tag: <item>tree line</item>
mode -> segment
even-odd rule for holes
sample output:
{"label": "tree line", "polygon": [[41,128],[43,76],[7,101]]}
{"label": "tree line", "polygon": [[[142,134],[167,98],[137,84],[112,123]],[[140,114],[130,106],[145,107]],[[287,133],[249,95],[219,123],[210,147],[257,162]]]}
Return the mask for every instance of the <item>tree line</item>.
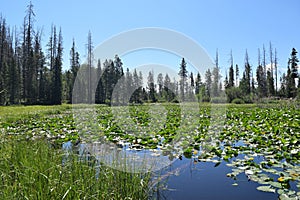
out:
{"label": "tree line", "polygon": [[31,2],[28,6],[21,32],[18,33],[16,28],[11,29],[6,23],[5,18],[0,17],[0,105],[13,104],[61,104],[62,96],[62,57],[63,53],[62,34],[61,30],[57,31],[56,26],[52,26],[46,53],[42,50],[41,39],[42,31],[34,29],[34,18],[35,16]]}
{"label": "tree line", "polygon": [[[244,70],[241,80],[239,80],[239,67],[236,63],[235,68],[234,66],[232,52],[230,57],[231,63],[228,73],[225,78],[224,84],[227,101],[230,102],[237,98],[249,103],[255,101],[257,101],[263,98],[291,98],[300,97],[300,83],[298,71],[298,65],[297,50],[293,47],[287,65],[287,71],[279,78],[280,84],[278,84],[278,74],[277,51],[275,47],[275,51],[270,42],[269,55],[269,65],[267,65],[267,59],[265,46],[263,46],[262,54],[258,48],[258,61],[256,70],[252,68],[251,64],[249,63],[249,59],[248,54],[246,49],[245,57]],[[280,88],[277,86],[280,85]]]}
{"label": "tree line", "polygon": [[45,50],[42,49],[41,39],[42,31],[34,28],[34,20],[35,16],[31,2],[27,8],[22,27],[20,31],[7,25],[5,18],[0,17],[0,105],[23,104],[27,105],[42,104],[55,105],[63,103],[96,103],[100,104],[158,102],[200,101],[231,102],[236,98],[249,103],[266,97],[295,98],[300,92],[300,84],[298,70],[297,50],[293,47],[287,65],[287,71],[278,79],[277,51],[270,42],[268,57],[264,45],[261,52],[258,48],[258,61],[256,70],[252,69],[246,49],[245,60],[243,71],[240,78],[240,70],[238,64],[234,64],[232,51],[230,55],[230,65],[223,82],[220,71],[218,51],[216,51],[215,66],[204,73],[202,78],[200,73],[194,74],[188,71],[187,63],[183,57],[179,63],[178,77],[172,77],[167,74],[160,73],[156,76],[154,71],[149,71],[144,80],[142,72],[135,70],[124,69],[121,58],[117,55],[113,58],[107,58],[103,63],[100,59],[94,62],[91,32],[88,33],[87,46],[87,63],[80,65],[80,55],[76,48],[75,39],[70,50],[70,67],[67,71],[62,71],[63,43],[62,31],[53,24]]}

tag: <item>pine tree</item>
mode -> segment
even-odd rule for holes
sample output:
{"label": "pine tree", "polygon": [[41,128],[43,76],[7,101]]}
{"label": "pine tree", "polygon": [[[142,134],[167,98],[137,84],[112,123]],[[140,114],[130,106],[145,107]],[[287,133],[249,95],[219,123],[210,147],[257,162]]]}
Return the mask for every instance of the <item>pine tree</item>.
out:
{"label": "pine tree", "polygon": [[168,74],[166,74],[164,79],[163,88],[163,95],[166,101],[170,102],[173,98],[174,98],[172,94],[175,94],[172,91],[171,80]]}
{"label": "pine tree", "polygon": [[205,74],[205,78],[206,92],[207,97],[209,98],[211,97],[212,83],[212,75],[210,69],[208,69]]}
{"label": "pine tree", "polygon": [[57,105],[62,103],[62,59],[63,53],[62,36],[61,29],[59,32],[57,47],[56,54],[55,52],[54,64],[52,74],[52,95],[51,104]]}
{"label": "pine tree", "polygon": [[289,65],[288,66],[286,78],[286,96],[287,98],[291,98],[295,96],[295,79],[293,77],[292,72]]}
{"label": "pine tree", "polygon": [[195,84],[195,93],[196,95],[199,94],[200,88],[202,84],[201,76],[199,72],[198,72],[196,77]]}
{"label": "pine tree", "polygon": [[[123,69],[123,65],[122,61],[118,55],[115,55],[114,62],[114,67],[115,67],[114,71],[113,84],[116,85],[120,79],[124,74]],[[120,101],[120,99],[121,93],[124,92],[120,90],[123,88],[120,88],[124,86],[120,85],[118,87],[114,87],[114,98],[115,98],[114,100],[119,103]],[[138,93],[140,93],[139,91]]]}
{"label": "pine tree", "polygon": [[154,75],[153,71],[149,71],[148,78],[148,91],[149,91],[148,93],[149,99],[151,102],[155,102],[157,101],[156,96],[155,88],[154,79]]}
{"label": "pine tree", "polygon": [[[230,87],[234,87],[235,83],[234,85],[234,72],[233,65],[231,65],[229,69],[229,76],[228,85],[229,89]],[[226,77],[228,80],[227,76]]]}
{"label": "pine tree", "polygon": [[187,86],[189,86],[188,90],[189,96],[189,101],[194,101],[195,99],[195,93],[194,95],[195,85],[194,76],[192,72],[191,72],[189,76],[190,80],[190,84]]}
{"label": "pine tree", "polygon": [[130,101],[130,96],[133,91],[133,80],[132,75],[129,70],[129,68],[126,69],[125,78],[125,84],[124,91],[123,100],[123,104],[128,103],[129,99]]}
{"label": "pine tree", "polygon": [[36,74],[35,75],[36,71],[34,68],[33,61],[33,47],[32,43],[34,36],[33,24],[35,13],[34,15],[33,9],[33,5],[30,1],[30,4],[26,7],[28,8],[26,12],[27,13],[24,19],[23,32],[23,40],[22,47],[23,51],[22,53],[23,57],[22,60],[23,90],[23,100],[25,104],[33,104],[34,102],[34,96],[33,96],[35,88],[34,82],[33,80]]}
{"label": "pine tree", "polygon": [[295,79],[299,77],[298,72],[298,63],[299,61],[297,57],[297,52],[295,48],[293,48],[291,54],[291,59],[290,57],[288,63],[287,80],[287,89],[286,87],[287,97],[289,98],[293,97],[292,98],[296,97],[297,94],[296,81]]}
{"label": "pine tree", "polygon": [[235,67],[236,71],[235,69],[236,80],[235,78],[236,82],[236,86],[239,86],[239,68],[237,63]]}
{"label": "pine tree", "polygon": [[225,93],[226,91],[226,90],[230,88],[227,74],[226,74],[224,82]]}
{"label": "pine tree", "polygon": [[134,69],[133,74],[133,87],[135,90],[132,95],[131,98],[131,102],[138,103],[140,103],[141,87],[138,74],[136,69]]}
{"label": "pine tree", "polygon": [[35,36],[34,47],[34,51],[33,62],[35,72],[33,78],[33,84],[35,85],[34,92],[34,102],[37,103],[44,104],[44,93],[45,93],[44,89],[43,77],[43,73],[45,62],[45,57],[43,51],[42,53],[41,37],[41,33],[37,33]]}
{"label": "pine tree", "polygon": [[80,58],[79,54],[76,50],[75,40],[73,38],[72,46],[70,52],[70,75],[69,92],[69,102],[72,103],[73,101],[73,89],[77,75],[78,72],[80,67]]}
{"label": "pine tree", "polygon": [[219,82],[221,78],[219,65],[218,58],[218,50],[216,53],[216,65],[213,69],[212,74],[213,79],[212,80],[212,93],[211,93],[213,97],[219,96],[220,93]]}
{"label": "pine tree", "polygon": [[268,96],[274,96],[275,92],[274,85],[274,79],[272,75],[272,72],[269,70],[267,70],[267,88]]}
{"label": "pine tree", "polygon": [[105,102],[105,98],[103,97],[105,97],[103,85],[102,72],[101,63],[100,59],[98,59],[97,64],[97,79],[98,81],[95,94],[95,103],[100,104],[104,104]]}
{"label": "pine tree", "polygon": [[245,60],[245,70],[243,74],[243,77],[240,84],[240,88],[245,95],[249,95],[251,91],[251,67],[249,61],[248,53],[246,49]]}
{"label": "pine tree", "polygon": [[164,85],[163,80],[163,74],[161,73],[159,73],[157,77],[158,92],[159,99],[160,98],[162,98],[163,92],[163,83]]}
{"label": "pine tree", "polygon": [[256,78],[258,86],[257,87],[257,93],[260,98],[265,97],[266,97],[267,92],[266,91],[266,83],[265,79],[264,70],[262,65],[259,65],[256,72]]}
{"label": "pine tree", "polygon": [[289,63],[291,72],[291,76],[293,79],[298,78],[298,68],[297,70],[299,60],[298,60],[297,56],[297,52],[295,48],[293,48],[291,54],[291,58],[289,59]]}
{"label": "pine tree", "polygon": [[183,57],[180,65],[180,69],[178,74],[180,77],[180,90],[181,100],[184,101],[185,101],[185,95],[186,81],[188,74],[188,73],[186,65],[188,63],[186,63],[184,58]]}

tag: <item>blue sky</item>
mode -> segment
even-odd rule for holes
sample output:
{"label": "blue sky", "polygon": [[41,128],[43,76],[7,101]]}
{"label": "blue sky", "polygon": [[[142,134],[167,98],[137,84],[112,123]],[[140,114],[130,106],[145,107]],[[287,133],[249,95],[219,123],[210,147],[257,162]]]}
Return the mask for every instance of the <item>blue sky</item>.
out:
{"label": "blue sky", "polygon": [[[85,47],[88,31],[91,30],[94,46],[121,32],[144,27],[156,27],[165,28],[177,31],[191,38],[201,45],[214,60],[217,48],[219,52],[219,63],[223,73],[229,66],[229,54],[232,49],[235,64],[239,64],[241,72],[243,68],[245,52],[247,48],[252,66],[256,70],[258,48],[262,48],[264,43],[267,50],[267,59],[269,54],[269,41],[277,49],[278,61],[281,68],[286,69],[288,58],[293,47],[300,51],[300,0],[277,1],[273,0],[216,0],[204,1],[200,0],[190,1],[164,0],[142,1],[138,0],[118,1],[111,0],[107,1],[90,0],[86,1],[62,0],[40,1],[32,0],[36,17],[35,28],[42,28],[44,33],[43,46],[47,43],[50,30],[52,24],[62,28],[64,44],[64,69],[68,69],[69,61],[69,51],[74,37],[77,48],[81,55],[82,62],[86,54]],[[12,0],[14,1],[0,0],[0,12],[10,26],[21,27],[28,1]],[[129,56],[123,60],[125,67],[150,62],[161,62],[164,56],[160,55],[155,58],[149,58],[142,60],[142,56]],[[180,58],[169,61],[170,65],[179,66]]]}

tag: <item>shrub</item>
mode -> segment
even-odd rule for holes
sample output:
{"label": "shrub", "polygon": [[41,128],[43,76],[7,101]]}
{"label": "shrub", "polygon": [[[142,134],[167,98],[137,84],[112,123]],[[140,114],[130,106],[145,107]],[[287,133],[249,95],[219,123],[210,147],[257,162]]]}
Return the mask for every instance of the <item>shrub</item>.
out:
{"label": "shrub", "polygon": [[232,88],[227,88],[225,92],[226,92],[227,98],[227,102],[229,103],[233,101],[233,100],[237,98],[241,98],[243,97],[242,90],[241,92],[240,88],[236,87],[230,87]]}
{"label": "shrub", "polygon": [[245,103],[244,100],[243,100],[239,98],[235,98],[234,101],[233,99],[231,103],[238,104],[244,104]]}

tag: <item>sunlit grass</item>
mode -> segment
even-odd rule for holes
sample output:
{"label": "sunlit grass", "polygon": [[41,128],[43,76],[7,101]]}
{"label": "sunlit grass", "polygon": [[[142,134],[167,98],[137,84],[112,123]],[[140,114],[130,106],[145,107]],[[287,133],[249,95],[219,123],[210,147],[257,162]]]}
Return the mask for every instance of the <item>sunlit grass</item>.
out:
{"label": "sunlit grass", "polygon": [[9,122],[28,117],[36,115],[43,115],[59,113],[68,109],[71,109],[71,105],[63,104],[64,105],[48,106],[35,105],[33,106],[0,106],[0,121],[5,121]]}
{"label": "sunlit grass", "polygon": [[51,147],[48,142],[42,140],[34,141],[17,140],[9,138],[1,141],[0,156],[0,173],[1,177],[0,184],[0,193],[1,199],[148,199],[149,191],[148,185],[150,178],[150,174],[132,173],[128,173],[100,165],[95,159],[81,159],[78,154],[71,152],[67,154],[63,149],[56,150]]}

